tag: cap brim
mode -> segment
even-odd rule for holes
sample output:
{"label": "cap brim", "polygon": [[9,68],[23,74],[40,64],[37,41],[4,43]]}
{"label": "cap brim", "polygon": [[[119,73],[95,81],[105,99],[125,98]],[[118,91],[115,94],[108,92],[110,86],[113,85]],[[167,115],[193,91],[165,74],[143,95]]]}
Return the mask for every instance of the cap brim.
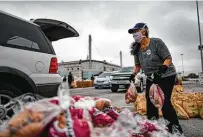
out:
{"label": "cap brim", "polygon": [[135,31],[139,29],[140,28],[132,28],[128,30],[128,33],[131,34],[135,32]]}

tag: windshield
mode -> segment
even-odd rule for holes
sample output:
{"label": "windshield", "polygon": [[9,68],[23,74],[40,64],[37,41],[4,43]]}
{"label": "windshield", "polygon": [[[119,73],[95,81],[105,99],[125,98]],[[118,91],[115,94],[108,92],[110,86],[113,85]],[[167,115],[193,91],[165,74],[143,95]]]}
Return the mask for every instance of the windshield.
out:
{"label": "windshield", "polygon": [[121,72],[132,72],[133,71],[133,67],[125,67],[123,68],[122,68],[118,71]]}
{"label": "windshield", "polygon": [[104,77],[109,76],[113,73],[102,73],[102,74],[97,77],[100,78],[106,78]]}

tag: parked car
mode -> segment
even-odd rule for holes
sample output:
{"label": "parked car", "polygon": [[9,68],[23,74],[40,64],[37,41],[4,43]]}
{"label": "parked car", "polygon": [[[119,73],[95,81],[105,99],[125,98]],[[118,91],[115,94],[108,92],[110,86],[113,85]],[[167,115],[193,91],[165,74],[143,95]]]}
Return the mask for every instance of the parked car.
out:
{"label": "parked car", "polygon": [[[127,89],[129,87],[130,83],[129,79],[131,74],[132,74],[133,70],[133,67],[125,67],[121,68],[117,73],[112,74],[111,89],[112,92],[117,92],[119,88],[120,89]],[[143,72],[142,69],[137,75],[135,81],[135,85],[138,92],[143,92],[144,89],[146,84],[146,77]]]}
{"label": "parked car", "polygon": [[114,73],[110,72],[103,72],[103,73],[96,77],[94,81],[94,86],[96,89],[99,88],[110,88],[111,82],[111,75]]}
{"label": "parked car", "polygon": [[25,93],[35,93],[43,96],[48,97],[56,96],[58,87],[62,80],[61,76],[57,73],[58,71],[58,64],[56,55],[53,47],[51,43],[60,39],[72,37],[78,37],[79,35],[77,31],[69,25],[63,22],[55,20],[49,19],[33,19],[29,21],[23,19],[2,11],[0,11],[0,75],[0,108],[6,111],[1,111],[0,120],[6,115],[7,109],[4,105],[12,98],[21,95]]}
{"label": "parked car", "polygon": [[94,77],[95,78],[102,74],[103,72],[102,71],[98,73],[93,75]]}

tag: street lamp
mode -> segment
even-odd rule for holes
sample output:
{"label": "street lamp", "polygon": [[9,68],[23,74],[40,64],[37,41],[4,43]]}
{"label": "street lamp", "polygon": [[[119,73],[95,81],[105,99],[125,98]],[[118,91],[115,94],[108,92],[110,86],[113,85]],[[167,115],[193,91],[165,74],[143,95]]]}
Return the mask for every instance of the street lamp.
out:
{"label": "street lamp", "polygon": [[203,49],[201,37],[201,32],[200,25],[199,12],[198,1],[196,0],[196,4],[197,14],[198,23],[199,37],[199,41],[200,43],[199,48],[201,57],[201,61],[202,71],[203,73],[203,58],[202,49]]}
{"label": "street lamp", "polygon": [[183,60],[183,54],[180,54],[182,59],[182,70],[183,76],[184,78],[184,73]]}

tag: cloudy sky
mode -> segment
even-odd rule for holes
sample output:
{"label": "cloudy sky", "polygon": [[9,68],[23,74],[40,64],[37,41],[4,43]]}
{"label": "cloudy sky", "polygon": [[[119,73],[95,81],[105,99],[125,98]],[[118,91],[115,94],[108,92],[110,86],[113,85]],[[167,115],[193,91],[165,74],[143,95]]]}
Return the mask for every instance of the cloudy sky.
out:
{"label": "cloudy sky", "polygon": [[[68,2],[0,2],[0,9],[26,19],[37,18],[50,18],[63,21],[75,28],[81,36],[77,38],[69,38],[62,40],[53,43],[55,50],[59,60],[68,61],[83,59],[87,58],[88,50],[88,35],[91,34],[93,39],[92,43],[93,59],[102,60],[106,60],[115,64],[119,64],[119,51],[123,51],[123,65],[128,66],[133,65],[133,58],[129,53],[129,45],[133,40],[132,36],[127,33],[128,29],[134,26],[135,23],[140,22],[146,22],[148,25],[150,33],[150,37],[159,37],[166,43],[172,55],[174,64],[178,70],[182,70],[181,56],[179,55],[183,53],[185,74],[192,72],[197,72],[201,71],[200,51],[198,51],[199,39],[197,22],[196,3],[194,2],[164,2],[160,1],[154,2],[141,2],[137,1],[131,2]],[[199,2],[200,16],[202,29],[203,31],[203,2]]]}

